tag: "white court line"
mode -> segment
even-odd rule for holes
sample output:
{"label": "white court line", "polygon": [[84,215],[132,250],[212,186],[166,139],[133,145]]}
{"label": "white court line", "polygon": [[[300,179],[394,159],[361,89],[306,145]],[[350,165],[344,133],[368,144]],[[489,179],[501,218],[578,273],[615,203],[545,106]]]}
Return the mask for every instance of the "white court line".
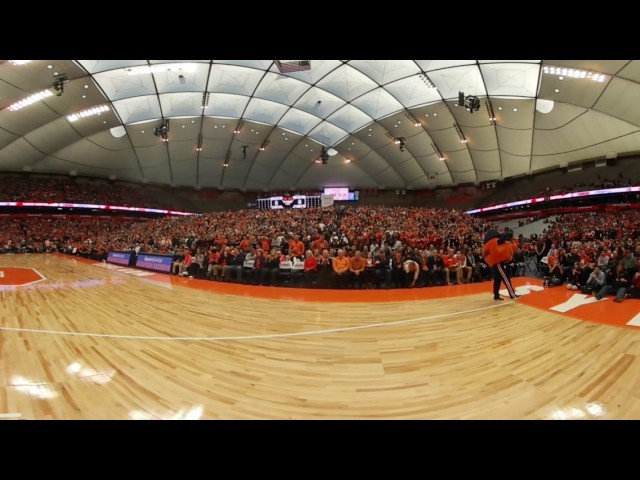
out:
{"label": "white court line", "polygon": [[19,413],[0,413],[0,419],[6,419],[21,418],[23,414]]}
{"label": "white court line", "polygon": [[383,327],[393,326],[427,320],[431,320],[478,312],[516,303],[512,301],[475,309],[423,317],[402,320],[393,322],[370,324],[363,325],[311,331],[272,334],[241,336],[215,337],[169,337],[124,335],[61,331],[6,327],[0,327],[0,331],[9,331],[35,333],[41,333],[66,336],[98,337],[116,339],[143,340],[180,341],[214,341],[237,340],[249,340],[283,338],[333,333],[338,333],[347,331],[362,330]]}
{"label": "white court line", "polygon": [[627,321],[627,325],[636,326],[640,326],[640,313],[639,313],[633,317],[628,323]]}

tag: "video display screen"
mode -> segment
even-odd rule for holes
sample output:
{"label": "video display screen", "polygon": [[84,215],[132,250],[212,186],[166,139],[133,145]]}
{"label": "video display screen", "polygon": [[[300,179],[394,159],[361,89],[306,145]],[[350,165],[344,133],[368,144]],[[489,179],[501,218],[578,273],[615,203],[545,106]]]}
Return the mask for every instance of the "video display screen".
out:
{"label": "video display screen", "polygon": [[169,255],[150,254],[140,252],[137,258],[136,265],[137,268],[168,273],[171,271],[173,257]]}
{"label": "video display screen", "polygon": [[328,187],[324,189],[324,195],[332,195],[335,201],[350,201],[349,194],[349,187]]}
{"label": "video display screen", "polygon": [[108,253],[107,262],[109,263],[121,265],[128,266],[131,258],[131,252],[119,252],[111,251]]}

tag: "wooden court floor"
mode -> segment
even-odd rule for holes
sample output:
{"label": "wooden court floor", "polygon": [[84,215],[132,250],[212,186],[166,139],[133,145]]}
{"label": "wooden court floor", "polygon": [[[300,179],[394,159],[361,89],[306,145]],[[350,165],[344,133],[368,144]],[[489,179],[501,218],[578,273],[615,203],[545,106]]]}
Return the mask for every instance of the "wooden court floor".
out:
{"label": "wooden court floor", "polygon": [[[640,419],[640,327],[607,325],[575,318],[532,304],[535,297],[548,301],[544,291],[534,291],[517,301],[493,302],[490,283],[453,287],[381,291],[313,291],[232,285],[154,274],[143,277],[94,265],[90,262],[59,255],[2,255],[0,259],[0,419]],[[624,319],[638,310],[639,302],[608,303],[579,307],[601,309],[606,317],[617,305],[625,309]],[[525,285],[527,279],[515,279],[516,285]],[[556,289],[553,295],[568,295]]]}

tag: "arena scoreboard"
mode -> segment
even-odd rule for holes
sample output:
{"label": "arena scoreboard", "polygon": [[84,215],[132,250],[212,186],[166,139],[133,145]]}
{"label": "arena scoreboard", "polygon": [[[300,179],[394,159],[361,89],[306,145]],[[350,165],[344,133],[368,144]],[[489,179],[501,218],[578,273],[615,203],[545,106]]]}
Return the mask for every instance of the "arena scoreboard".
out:
{"label": "arena scoreboard", "polygon": [[264,210],[296,209],[317,208],[322,207],[321,196],[294,195],[292,196],[275,196],[267,198],[261,198],[257,199],[257,208]]}

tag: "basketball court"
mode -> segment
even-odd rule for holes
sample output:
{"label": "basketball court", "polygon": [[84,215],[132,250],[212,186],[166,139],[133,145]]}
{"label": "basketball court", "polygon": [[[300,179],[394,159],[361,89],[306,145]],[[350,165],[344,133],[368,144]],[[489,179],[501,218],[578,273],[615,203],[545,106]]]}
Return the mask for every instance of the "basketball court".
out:
{"label": "basketball court", "polygon": [[599,301],[562,287],[542,289],[540,279],[514,278],[521,299],[494,302],[490,283],[406,290],[314,290],[246,286],[167,276],[59,255],[3,255],[0,270],[0,419],[464,419],[620,419],[640,417],[640,341],[640,301],[612,302],[612,297]]}

